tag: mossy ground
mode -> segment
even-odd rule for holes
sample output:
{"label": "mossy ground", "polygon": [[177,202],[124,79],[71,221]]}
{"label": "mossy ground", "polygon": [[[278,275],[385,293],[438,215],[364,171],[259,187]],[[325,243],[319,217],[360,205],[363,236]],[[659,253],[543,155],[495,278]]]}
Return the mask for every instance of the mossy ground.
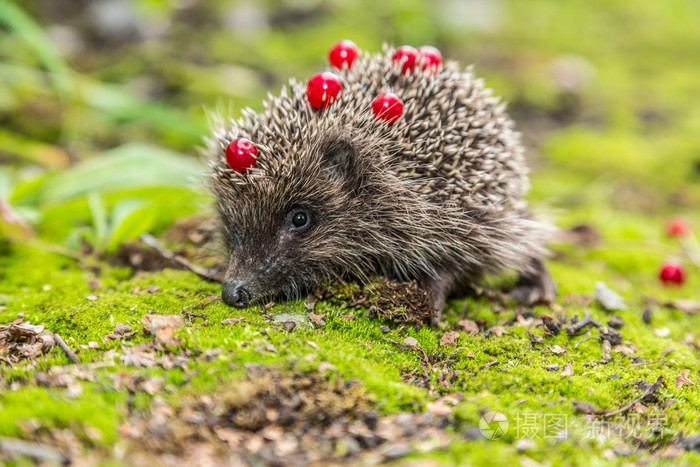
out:
{"label": "mossy ground", "polygon": [[[464,300],[449,302],[441,328],[413,328],[364,317],[361,309],[351,322],[340,317],[349,311],[319,301],[315,313],[326,313],[324,327],[297,327],[290,333],[270,324],[257,307],[235,311],[216,301],[197,311],[208,318],[195,318],[177,333],[183,350],[224,350],[211,361],[192,360],[188,369],[97,368],[98,382],[85,382],[82,395],[71,400],[64,389],[37,387],[34,375],[71,362],[56,348],[33,365],[0,366],[0,437],[26,437],[30,421],[49,429],[68,428],[107,462],[122,445],[118,427],[127,418],[127,406],[149,409],[154,396],[110,386],[107,375],[124,370],[164,378],[162,397],[175,406],[182,398],[220,391],[243,378],[245,362],[315,370],[323,360],[335,366],[326,376],[358,379],[383,413],[425,410],[427,403],[439,395],[462,392],[464,396],[453,412],[459,423],[454,441],[445,449],[411,457],[450,464],[539,463],[547,465],[591,465],[645,460],[700,464],[700,453],[688,452],[665,459],[660,454],[678,438],[700,432],[700,313],[689,314],[658,305],[678,298],[700,300],[700,270],[686,262],[690,278],[682,288],[661,287],[656,276],[662,261],[681,252],[678,242],[663,235],[666,218],[679,213],[700,227],[700,109],[699,8],[691,1],[528,1],[490,2],[496,10],[461,11],[476,18],[467,29],[450,20],[451,7],[418,2],[363,2],[319,11],[298,21],[258,31],[255,40],[228,30],[217,33],[190,24],[190,40],[163,51],[152,73],[172,91],[168,104],[186,111],[170,117],[180,123],[167,126],[159,107],[144,115],[94,119],[82,106],[71,115],[67,129],[45,120],[45,128],[30,129],[31,104],[43,96],[29,79],[2,88],[0,105],[26,118],[13,119],[7,130],[60,147],[65,136],[79,133],[90,151],[131,140],[128,133],[188,152],[196,142],[181,125],[204,129],[201,103],[213,105],[219,95],[256,108],[270,80],[280,84],[290,73],[303,78],[319,67],[328,44],[347,35],[364,48],[376,50],[382,42],[436,43],[445,55],[476,65],[476,71],[506,100],[529,146],[533,167],[530,200],[536,211],[549,212],[560,228],[589,223],[602,234],[597,246],[555,244],[549,267],[559,286],[558,310],[534,307],[536,318],[546,314],[580,318],[587,313],[604,325],[612,314],[581,298],[592,295],[597,281],[603,281],[624,297],[630,308],[615,313],[624,319],[623,335],[647,364],[640,365],[618,352],[608,364],[586,365],[602,358],[599,340],[579,341],[598,332],[572,338],[564,332],[533,345],[525,327],[507,325],[519,309],[511,303],[503,308],[484,298],[467,299],[466,319],[482,320],[487,327],[504,324],[510,335],[460,334],[455,347],[438,345],[443,335],[459,321]],[[97,341],[100,348],[79,351],[81,365],[100,362],[109,349],[121,350],[121,342],[101,339],[122,322],[139,329],[145,313],[177,314],[220,293],[220,287],[183,270],[139,274],[98,261],[99,271],[64,256],[18,241],[0,245],[0,324],[20,316],[61,335],[71,349]],[[623,431],[608,430],[576,411],[571,400],[588,401],[598,408],[615,409],[640,396],[636,381],[654,382],[661,375],[667,384],[658,394],[660,402],[612,419]],[[133,47],[119,66],[106,63],[99,55],[73,63],[96,81],[119,82],[148,68],[154,49]],[[39,231],[43,241],[61,244],[76,224],[88,219],[85,199],[43,208]],[[422,352],[399,350],[390,340],[400,342],[414,336],[426,354],[454,353],[451,368],[460,372],[445,384],[438,383],[439,371],[431,372],[433,391],[410,383],[404,375],[424,373]],[[507,415],[511,428],[502,440],[463,438],[489,410]],[[239,50],[237,67],[228,71],[235,85],[223,82],[214,66],[198,67],[180,57],[201,52],[204,46],[212,63],[232,61],[230,50]],[[277,303],[267,314],[308,312],[304,302]],[[166,2],[145,2],[139,7],[151,17],[171,14]],[[567,86],[552,70],[561,65],[582,84]],[[13,36],[0,47],[3,56],[11,56],[21,41]],[[572,364],[572,377],[545,369],[549,364]],[[686,369],[696,385],[676,387],[676,378]],[[20,191],[9,198],[19,207],[32,201]],[[170,204],[167,210],[184,217],[194,210],[191,202],[180,212]],[[243,317],[248,323],[220,324],[228,317]],[[650,325],[641,320],[646,307],[654,311]],[[155,293],[133,294],[155,284],[160,289]],[[140,332],[128,346],[151,339]],[[563,355],[550,351],[556,344],[567,350]],[[669,328],[667,338],[656,335],[661,328]],[[88,284],[93,278],[101,285],[94,291]],[[565,437],[559,435],[562,419],[567,429]],[[150,197],[143,191],[121,195]],[[41,13],[41,2],[27,3]],[[200,19],[223,8],[220,3]],[[265,81],[249,77],[267,73]],[[4,143],[3,152],[16,153]],[[106,200],[111,207],[118,194]],[[530,331],[543,336],[542,327]]]}
{"label": "mossy ground", "polygon": [[[425,456],[450,463],[494,461],[514,462],[526,456],[543,463],[585,465],[595,460],[604,461],[603,451],[622,442],[635,447],[635,442],[613,435],[606,439],[593,438],[596,425],[575,412],[572,400],[588,401],[600,408],[616,408],[641,395],[633,383],[639,380],[654,381],[661,375],[669,385],[660,392],[660,400],[677,399],[668,409],[651,408],[639,418],[618,416],[614,421],[628,423],[646,449],[633,450],[625,460],[644,459],[680,436],[696,433],[700,406],[697,387],[675,388],[675,378],[687,368],[696,376],[700,367],[699,353],[685,342],[700,325],[700,316],[655,307],[651,325],[642,322],[643,296],[654,296],[662,300],[686,296],[684,292],[663,290],[656,286],[652,271],[646,274],[636,260],[613,268],[603,267],[611,261],[602,248],[592,260],[590,252],[569,253],[565,259],[550,264],[561,286],[562,297],[591,294],[595,281],[603,280],[623,293],[630,305],[629,310],[617,313],[626,321],[621,333],[638,347],[637,355],[650,362],[661,359],[661,363],[638,366],[621,354],[614,354],[614,362],[588,367],[584,364],[601,359],[601,346],[597,340],[586,341],[577,348],[573,345],[587,336],[571,338],[562,333],[532,347],[525,327],[508,327],[511,335],[460,334],[452,369],[462,372],[444,387],[433,381],[438,395],[460,391],[465,396],[454,412],[465,430],[478,425],[484,412],[495,411],[507,415],[512,429],[503,440],[454,441],[447,450]],[[449,346],[438,346],[444,330],[424,327],[420,331],[361,317],[348,321],[339,316],[347,312],[319,302],[316,313],[325,313],[325,326],[314,329],[297,328],[291,333],[269,326],[257,308],[234,311],[217,301],[196,312],[206,313],[209,326],[200,317],[178,333],[186,348],[202,350],[218,348],[224,351],[215,361],[191,363],[189,371],[129,369],[165,378],[163,397],[175,404],[181,398],[202,393],[214,395],[243,376],[243,363],[271,365],[293,362],[298,369],[313,370],[322,361],[331,363],[342,378],[358,378],[384,412],[424,410],[426,402],[434,398],[429,392],[402,381],[401,374],[422,373],[420,353],[398,350],[388,339],[399,341],[413,335],[428,355],[456,350]],[[0,322],[9,322],[22,312],[32,323],[45,323],[47,328],[63,336],[72,349],[96,340],[101,348],[79,352],[81,363],[99,362],[104,351],[118,349],[121,343],[102,340],[119,323],[130,323],[137,329],[145,312],[179,314],[183,307],[199,304],[218,292],[218,287],[184,271],[169,270],[132,277],[130,270],[104,268],[99,276],[101,287],[93,292],[87,284],[94,274],[64,257],[16,245],[2,262],[5,308],[0,314]],[[66,399],[65,390],[36,387],[31,374],[70,361],[56,348],[32,370],[3,367],[3,384],[19,383],[20,389],[0,393],[0,432],[4,436],[23,437],[22,424],[32,418],[48,428],[72,428],[88,445],[95,444],[108,448],[119,439],[117,429],[126,416],[127,392],[88,382],[81,397]],[[494,304],[484,299],[469,301],[467,319],[482,319],[491,327],[515,317],[512,307],[494,313]],[[575,305],[562,298],[563,314],[571,317],[589,312],[603,324],[611,315],[594,306]],[[303,302],[277,304],[268,313],[306,313]],[[443,327],[456,323],[463,302],[450,303]],[[575,375],[567,377],[545,369],[546,365],[571,363]],[[535,443],[521,455],[514,445],[525,433],[526,427]],[[233,315],[261,325],[219,323]],[[153,397],[141,392],[134,403],[146,409]],[[552,425],[553,420],[564,420],[569,431],[565,439],[558,439],[562,425]],[[161,289],[151,294],[134,295],[135,286],[145,290],[155,284]],[[679,459],[691,463],[700,460],[697,453],[686,453]],[[661,420],[661,431],[652,434],[648,420]],[[568,351],[560,356],[546,349],[558,344]],[[656,337],[654,329],[669,327],[669,337]],[[379,328],[386,324],[394,330],[387,336]],[[268,351],[261,341],[274,344],[276,351]],[[545,308],[535,308],[535,314],[553,313]],[[499,363],[486,369],[483,365],[496,359]],[[303,358],[310,353],[316,356],[311,362]],[[669,346],[676,350],[664,357]],[[688,287],[698,287],[697,278]],[[113,372],[115,367],[97,371]],[[317,351],[308,341],[318,344]]]}

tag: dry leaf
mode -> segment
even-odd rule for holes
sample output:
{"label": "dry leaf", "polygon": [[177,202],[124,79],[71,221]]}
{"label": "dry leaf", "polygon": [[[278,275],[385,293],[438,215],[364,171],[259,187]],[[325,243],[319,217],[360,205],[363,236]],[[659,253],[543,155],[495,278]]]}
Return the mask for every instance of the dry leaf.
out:
{"label": "dry leaf", "polygon": [[554,353],[560,355],[566,353],[566,349],[562,348],[560,345],[556,345],[552,347],[548,347],[549,350]]}
{"label": "dry leaf", "polygon": [[468,320],[460,320],[458,324],[461,326],[464,331],[465,332],[469,334],[475,335],[479,333],[479,329],[477,324],[475,321],[466,319]]}
{"label": "dry leaf", "polygon": [[459,333],[457,332],[447,332],[441,339],[439,344],[442,346],[443,345],[449,345],[454,347],[455,345],[455,340],[459,337]]}
{"label": "dry leaf", "polygon": [[632,408],[635,412],[640,414],[644,413],[649,409],[640,402],[636,402],[633,406]]}
{"label": "dry leaf", "polygon": [[442,400],[438,399],[438,400],[426,403],[426,407],[429,413],[436,416],[447,416],[451,415],[454,409],[450,407]]}
{"label": "dry leaf", "polygon": [[695,384],[694,382],[687,378],[689,377],[690,371],[690,370],[685,369],[676,379],[676,388],[678,388],[685,385],[690,386],[694,386]]}
{"label": "dry leaf", "polygon": [[521,314],[517,314],[516,318],[518,325],[519,326],[528,328],[538,326],[543,324],[543,320],[532,317],[525,318]]}
{"label": "dry leaf", "polygon": [[311,340],[307,341],[306,340],[307,344],[308,344],[315,349],[318,350],[320,349],[318,345],[313,341],[309,341]]}
{"label": "dry leaf", "polygon": [[236,324],[240,322],[245,318],[242,317],[238,317],[234,318],[228,318],[221,321],[221,324],[232,324],[230,325]]}
{"label": "dry leaf", "polygon": [[559,374],[564,377],[568,376],[572,376],[574,373],[572,367],[573,366],[569,363],[567,363],[564,367],[562,372]]}
{"label": "dry leaf", "polygon": [[417,347],[418,343],[418,342],[415,338],[411,337],[408,337],[403,340],[403,341],[405,344],[411,347]]}
{"label": "dry leaf", "polygon": [[145,380],[139,384],[139,389],[144,391],[151,395],[155,395],[155,394],[159,393],[165,381],[161,378],[150,378]]}
{"label": "dry leaf", "polygon": [[700,301],[698,301],[687,299],[678,299],[666,305],[666,306],[670,308],[674,308],[687,313],[696,313],[700,312]]}
{"label": "dry leaf", "polygon": [[667,459],[674,459],[684,454],[685,450],[673,445],[668,445],[664,450],[661,454],[660,454],[662,458]]}
{"label": "dry leaf", "polygon": [[318,367],[318,371],[322,373],[326,371],[326,370],[337,371],[336,367],[332,364],[328,362],[323,361],[321,362],[320,362]]}
{"label": "dry leaf", "polygon": [[635,351],[631,348],[627,346],[621,345],[617,345],[613,348],[613,352],[618,353],[623,353],[625,356],[630,357]]}
{"label": "dry leaf", "polygon": [[511,334],[511,333],[501,326],[494,326],[489,329],[490,332],[494,334],[498,337],[500,337],[504,334],[508,335]]}
{"label": "dry leaf", "polygon": [[130,324],[126,323],[117,323],[113,332],[115,334],[123,336],[125,334],[132,331],[132,327]]}
{"label": "dry leaf", "polygon": [[179,340],[173,338],[175,331],[184,326],[184,318],[180,315],[165,315],[147,314],[142,317],[142,323],[148,326],[151,332],[155,335],[157,339],[167,345],[179,345]]}
{"label": "dry leaf", "polygon": [[318,315],[312,312],[309,312],[308,315],[309,319],[314,323],[320,326],[322,326],[326,324],[326,323],[322,318],[327,314],[322,314]]}
{"label": "dry leaf", "polygon": [[429,413],[436,416],[448,416],[452,414],[454,407],[463,397],[463,393],[456,393],[447,395],[433,401],[427,403],[426,407]]}

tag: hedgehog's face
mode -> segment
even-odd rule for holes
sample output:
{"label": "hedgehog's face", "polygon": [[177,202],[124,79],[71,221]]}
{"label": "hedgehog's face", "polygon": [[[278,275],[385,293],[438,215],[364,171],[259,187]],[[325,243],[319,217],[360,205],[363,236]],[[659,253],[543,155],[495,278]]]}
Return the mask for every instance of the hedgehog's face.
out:
{"label": "hedgehog's face", "polygon": [[234,191],[220,190],[217,197],[229,251],[229,261],[222,293],[223,302],[236,307],[244,307],[255,301],[276,296],[296,296],[329,276],[341,274],[351,261],[353,249],[354,226],[348,224],[349,214],[358,203],[353,187],[359,184],[355,152],[347,140],[337,138],[320,146],[319,152],[310,156],[309,161],[294,168],[285,176],[260,179],[248,184],[237,185]]}

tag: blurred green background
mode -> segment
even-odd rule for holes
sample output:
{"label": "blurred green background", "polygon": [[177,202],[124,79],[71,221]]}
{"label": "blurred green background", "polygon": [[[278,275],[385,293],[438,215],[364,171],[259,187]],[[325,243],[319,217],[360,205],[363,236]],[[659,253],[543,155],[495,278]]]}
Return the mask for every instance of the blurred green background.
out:
{"label": "blurred green background", "polygon": [[[259,2],[183,0],[0,0],[0,194],[48,240],[75,248],[84,238],[99,251],[115,250],[123,241],[149,230],[157,232],[177,218],[208,210],[209,202],[195,175],[203,171],[197,152],[208,129],[207,112],[236,116],[245,105],[259,110],[267,92],[276,93],[292,75],[302,81],[326,66],[326,52],[337,39],[351,38],[364,50],[378,51],[383,43],[438,46],[446,57],[471,65],[506,102],[524,136],[534,173],[531,199],[537,210],[549,213],[561,227],[592,222],[610,239],[660,239],[664,217],[679,213],[696,221],[700,191],[700,3],[691,0],[579,1],[520,0],[358,1],[304,0]],[[5,234],[16,238],[22,234],[4,225]]]}

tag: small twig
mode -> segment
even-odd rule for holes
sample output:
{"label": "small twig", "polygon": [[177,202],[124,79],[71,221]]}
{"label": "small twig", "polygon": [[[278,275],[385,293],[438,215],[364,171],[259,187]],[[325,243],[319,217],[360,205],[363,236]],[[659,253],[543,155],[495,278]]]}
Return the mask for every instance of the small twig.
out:
{"label": "small twig", "polygon": [[585,327],[590,325],[599,328],[600,324],[592,320],[591,316],[587,313],[584,318],[577,322],[573,324],[566,327],[566,332],[569,336],[573,336],[577,335],[578,331]]}
{"label": "small twig", "polygon": [[661,386],[663,383],[663,376],[659,376],[659,377],[655,383],[651,384],[641,396],[633,400],[619,409],[609,413],[599,414],[604,417],[610,417],[622,413],[629,411],[635,404],[644,400],[650,395],[654,394]]}
{"label": "small twig", "polygon": [[12,457],[19,455],[27,456],[37,461],[42,461],[57,462],[64,465],[69,465],[71,461],[70,457],[61,451],[23,440],[12,438],[0,438],[0,452]]}
{"label": "small twig", "polygon": [[77,355],[71,350],[60,336],[60,335],[54,333],[54,337],[57,344],[65,354],[71,361],[71,362],[75,364],[79,363],[79,359]]}
{"label": "small twig", "polygon": [[140,238],[141,241],[153,249],[163,258],[171,262],[174,266],[191,271],[206,280],[217,282],[223,282],[223,277],[219,274],[215,274],[208,270],[193,264],[183,256],[175,254],[161,246],[155,237],[149,234],[143,234]]}
{"label": "small twig", "polygon": [[186,310],[186,308],[181,309],[181,313],[185,315],[189,324],[191,324],[193,319],[199,318],[203,319],[207,319],[208,315],[204,314],[199,314],[190,312]]}

